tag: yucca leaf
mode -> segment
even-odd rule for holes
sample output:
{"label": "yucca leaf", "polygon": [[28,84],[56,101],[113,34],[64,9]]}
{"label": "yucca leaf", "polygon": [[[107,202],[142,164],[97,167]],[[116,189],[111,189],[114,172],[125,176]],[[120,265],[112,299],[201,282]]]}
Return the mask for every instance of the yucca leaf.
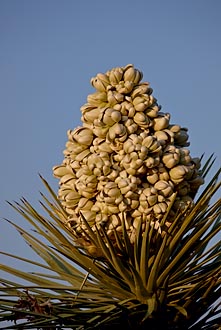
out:
{"label": "yucca leaf", "polygon": [[187,253],[194,244],[206,231],[209,228],[213,221],[213,219],[210,219],[206,224],[193,235],[191,237],[188,241],[184,246],[180,248],[179,252],[177,254],[169,264],[163,272],[159,277],[156,284],[160,286],[162,282],[169,273],[173,268],[178,263],[185,253]]}
{"label": "yucca leaf", "polygon": [[[153,262],[153,264],[150,271],[147,284],[146,287],[148,292],[152,292],[155,288],[157,277],[158,279],[158,274],[161,270],[162,266],[161,265],[162,260],[164,257],[164,251],[167,241],[167,234],[165,234],[159,250],[157,251],[156,252]],[[163,263],[167,262],[165,261],[167,260],[163,260]]]}
{"label": "yucca leaf", "polygon": [[[74,274],[76,272],[75,267],[72,266],[64,259],[55,254],[56,253],[52,250],[46,245],[41,241],[40,241],[30,234],[23,230],[18,226],[14,224],[12,224],[21,234],[25,240],[38,255],[44,259],[46,263],[51,267],[49,268],[59,271],[57,272],[62,271],[62,275],[63,277]],[[74,276],[69,276],[69,280],[74,278],[72,277]],[[80,272],[77,271],[79,276]],[[60,249],[63,249],[60,247],[59,245]]]}
{"label": "yucca leaf", "polygon": [[128,236],[128,234],[126,228],[126,216],[123,212],[121,215],[121,219],[122,231],[123,237],[124,247],[126,254],[130,261],[133,266],[134,264],[134,252],[133,247]]}
{"label": "yucca leaf", "polygon": [[27,273],[17,269],[1,264],[0,263],[1,269],[1,270],[6,272],[14,276],[16,276],[20,278],[29,282],[38,284],[39,286],[43,285],[48,287],[52,286],[55,287],[56,283],[46,279],[40,278],[32,274]]}
{"label": "yucca leaf", "polygon": [[140,272],[140,261],[141,255],[142,237],[142,222],[140,221],[136,229],[136,234],[135,239],[133,252],[134,256],[134,266],[137,271]]}
{"label": "yucca leaf", "polygon": [[[58,198],[57,197],[57,196],[49,184],[43,177],[40,173],[39,176],[47,190],[50,194],[53,200],[56,204],[59,210],[59,213],[63,214],[65,218],[66,217],[69,215],[67,213],[62,206]],[[47,201],[49,206],[50,206],[51,203],[49,201],[42,193],[43,198]]]}
{"label": "yucca leaf", "polygon": [[124,247],[121,235],[117,232],[115,228],[114,229],[114,235],[116,240],[117,248],[119,249],[119,253],[124,253]]}
{"label": "yucca leaf", "polygon": [[129,267],[131,271],[131,273],[133,277],[135,289],[134,288],[134,293],[136,297],[140,302],[144,304],[148,304],[148,299],[152,296],[152,292],[148,292],[145,287],[143,282],[139,274],[133,266],[129,264]]}
{"label": "yucca leaf", "polygon": [[126,284],[130,287],[132,293],[133,291],[134,293],[134,281],[133,283],[132,277],[128,270],[122,262],[122,261],[118,255],[117,252],[112,244],[112,243],[104,230],[101,229],[103,234],[108,245],[108,246],[112,261],[112,264],[119,274],[124,280]]}

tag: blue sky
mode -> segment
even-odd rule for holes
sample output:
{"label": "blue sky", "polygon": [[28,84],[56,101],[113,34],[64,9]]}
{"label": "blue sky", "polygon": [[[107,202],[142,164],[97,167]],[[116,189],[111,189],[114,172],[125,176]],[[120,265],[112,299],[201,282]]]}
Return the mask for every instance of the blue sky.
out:
{"label": "blue sky", "polygon": [[[204,152],[208,157],[213,151],[217,157],[216,168],[220,163],[221,156],[220,139],[221,111],[220,107],[221,47],[221,22],[220,18],[221,4],[220,0],[157,0],[153,1],[145,0],[128,1],[124,0],[86,0],[77,1],[71,0],[22,0],[16,1],[0,0],[0,146],[1,153],[0,174],[1,178],[0,201],[0,216],[14,220],[29,229],[29,227],[5,202],[19,199],[22,195],[38,206],[39,192],[43,187],[38,177],[39,171],[56,190],[59,182],[52,177],[52,167],[62,162],[67,130],[80,125],[80,108],[86,101],[87,94],[94,92],[90,82],[90,78],[113,67],[126,65],[132,63],[144,73],[143,81],[149,81],[154,91],[154,95],[162,106],[162,111],[171,113],[171,122],[189,128],[191,156],[199,156]],[[1,221],[0,240],[0,249],[32,258],[32,252],[9,225]]]}

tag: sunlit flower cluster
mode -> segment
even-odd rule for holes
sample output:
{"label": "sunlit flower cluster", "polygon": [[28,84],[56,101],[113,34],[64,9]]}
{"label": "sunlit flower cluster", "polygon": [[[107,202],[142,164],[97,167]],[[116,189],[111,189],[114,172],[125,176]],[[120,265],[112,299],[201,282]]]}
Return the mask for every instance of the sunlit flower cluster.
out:
{"label": "sunlit flower cluster", "polygon": [[[170,114],[162,112],[156,100],[152,95],[152,90],[148,82],[141,82],[142,73],[131,65],[115,68],[103,74],[99,73],[96,77],[91,79],[91,84],[97,91],[88,96],[86,104],[81,107],[82,117],[82,126],[67,132],[68,140],[64,154],[64,160],[62,164],[53,168],[54,174],[60,181],[58,197],[69,216],[68,226],[72,228],[79,237],[84,236],[83,230],[87,230],[82,220],[82,214],[94,231],[101,226],[105,229],[110,238],[116,229],[121,234],[123,218],[130,238],[133,243],[136,229],[141,223],[143,230],[148,221],[155,229],[162,233],[169,227],[173,220],[174,215],[188,204],[193,202],[193,198],[203,181],[200,175],[200,162],[198,158],[192,158],[188,149],[188,136],[187,129],[170,123]],[[176,198],[166,222],[162,226],[161,222],[173,198]]]}

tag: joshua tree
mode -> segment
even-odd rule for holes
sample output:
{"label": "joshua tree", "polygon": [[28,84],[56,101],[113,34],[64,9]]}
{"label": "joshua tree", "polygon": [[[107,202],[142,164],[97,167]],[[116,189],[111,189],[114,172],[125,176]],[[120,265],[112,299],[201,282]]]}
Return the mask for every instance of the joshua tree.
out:
{"label": "joshua tree", "polygon": [[[3,329],[110,329],[121,325],[125,329],[221,329],[220,301],[221,287],[221,244],[217,237],[221,227],[221,198],[212,203],[211,199],[221,186],[218,180],[220,169],[200,193],[201,185],[214,162],[213,155],[201,166],[202,159],[191,157],[188,147],[188,129],[170,123],[170,113],[163,113],[152,93],[149,83],[141,82],[143,74],[132,65],[115,68],[103,74],[99,73],[91,82],[96,92],[88,96],[87,103],[82,108],[82,126],[68,132],[68,139],[62,164],[53,168],[54,176],[60,179],[58,193],[53,191],[45,179],[41,178],[50,196],[42,195],[42,213],[37,210],[25,199],[11,205],[34,227],[34,234],[26,231],[15,223],[11,223],[36,253],[43,259],[42,263],[1,252],[6,255],[39,267],[39,272],[28,273],[2,264],[2,270],[17,277],[17,282],[1,278],[0,321],[10,320],[15,322]],[[19,283],[19,278],[28,281],[27,285]]]}

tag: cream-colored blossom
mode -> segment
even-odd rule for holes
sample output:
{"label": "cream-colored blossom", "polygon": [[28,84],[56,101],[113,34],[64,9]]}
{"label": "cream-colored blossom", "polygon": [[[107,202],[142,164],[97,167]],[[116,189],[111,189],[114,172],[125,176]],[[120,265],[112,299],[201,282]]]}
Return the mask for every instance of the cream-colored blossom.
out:
{"label": "cream-colored blossom", "polygon": [[[188,149],[188,129],[171,123],[170,113],[161,112],[161,107],[153,95],[149,83],[141,82],[143,74],[131,64],[124,67],[117,67],[104,73],[99,73],[91,81],[92,86],[97,90],[87,97],[87,103],[81,107],[82,117],[82,126],[68,132],[68,139],[64,153],[64,160],[62,164],[53,168],[54,176],[60,179],[59,184],[58,198],[69,215],[67,226],[73,230],[80,239],[87,240],[85,234],[87,230],[82,217],[86,219],[93,231],[102,226],[106,231],[110,238],[114,239],[114,230],[122,234],[122,221],[126,222],[125,227],[132,243],[135,239],[136,229],[140,224],[143,231],[148,221],[162,236],[170,226],[177,211],[185,209],[186,205],[193,203],[193,198],[199,187],[203,183],[203,179],[200,175],[200,162],[198,158],[192,158]],[[167,211],[171,201],[175,196],[175,201],[170,211],[170,215],[165,224],[161,225],[161,220]]]}

